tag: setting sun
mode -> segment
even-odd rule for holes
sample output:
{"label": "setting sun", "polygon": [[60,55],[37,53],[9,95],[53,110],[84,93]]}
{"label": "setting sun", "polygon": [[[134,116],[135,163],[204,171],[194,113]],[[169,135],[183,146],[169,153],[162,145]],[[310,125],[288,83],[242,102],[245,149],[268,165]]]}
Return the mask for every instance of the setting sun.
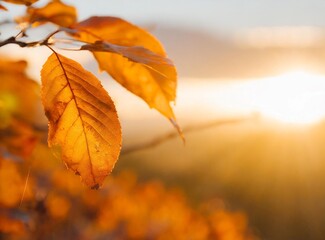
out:
{"label": "setting sun", "polygon": [[307,125],[319,122],[325,118],[325,76],[314,74],[301,70],[296,70],[277,76],[248,80],[231,80],[217,81],[188,79],[180,84],[183,91],[179,93],[179,109],[184,108],[188,104],[192,106],[197,106],[200,117],[209,118],[209,119],[232,116],[252,114],[257,113],[266,118],[280,122],[299,125]]}
{"label": "setting sun", "polygon": [[247,87],[248,87],[250,95],[248,98],[253,101],[254,108],[263,115],[284,122],[296,124],[308,124],[317,122],[325,117],[325,109],[323,106],[325,98],[325,79],[323,76],[319,76],[303,71],[295,71],[282,75],[249,82]]}

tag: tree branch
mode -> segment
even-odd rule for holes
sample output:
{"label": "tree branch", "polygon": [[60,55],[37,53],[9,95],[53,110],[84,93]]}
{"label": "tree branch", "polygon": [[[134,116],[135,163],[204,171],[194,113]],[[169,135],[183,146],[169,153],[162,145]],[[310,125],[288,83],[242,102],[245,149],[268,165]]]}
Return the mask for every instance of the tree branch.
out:
{"label": "tree branch", "polygon": [[59,32],[63,30],[59,29],[51,33],[44,39],[38,41],[30,42],[26,42],[17,40],[21,33],[24,35],[26,33],[22,32],[22,31],[15,36],[10,37],[7,39],[1,42],[0,43],[0,47],[10,44],[15,44],[23,48],[23,47],[27,47],[44,46],[44,45],[48,46],[52,44],[49,41],[51,37],[52,37]]}
{"label": "tree branch", "polygon": [[25,42],[19,41],[17,41],[15,37],[11,37],[1,42],[0,43],[0,47],[10,44],[15,44],[20,46],[21,47],[27,47],[29,44]]}
{"label": "tree branch", "polygon": [[[259,115],[257,114],[253,114],[248,116],[239,118],[227,119],[219,119],[215,120],[205,123],[196,125],[188,126],[183,128],[183,134],[198,131],[215,127],[220,127],[226,125],[236,124],[248,121],[255,121],[259,119]],[[133,153],[138,151],[152,148],[164,142],[172,139],[177,137],[178,136],[178,132],[172,131],[168,133],[157,137],[147,142],[136,144],[132,146],[123,148],[121,154],[121,155],[125,155]]]}

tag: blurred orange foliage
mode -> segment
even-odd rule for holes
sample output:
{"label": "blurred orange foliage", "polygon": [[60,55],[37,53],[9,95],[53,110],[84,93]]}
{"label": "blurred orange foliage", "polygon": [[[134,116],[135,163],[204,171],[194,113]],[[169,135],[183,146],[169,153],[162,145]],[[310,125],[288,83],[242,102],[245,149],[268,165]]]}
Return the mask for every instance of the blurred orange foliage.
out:
{"label": "blurred orange foliage", "polygon": [[[19,207],[19,202],[23,192],[24,180],[24,175],[6,166],[6,174],[2,174],[0,167],[1,194],[10,197],[12,201],[3,202],[0,211],[16,218],[4,218],[0,220],[6,223],[0,230],[0,235],[9,239],[34,239],[139,239],[190,239],[253,240],[257,239],[249,229],[246,217],[243,213],[227,211],[221,200],[206,202],[194,207],[189,204],[180,189],[168,189],[159,181],[153,181],[139,182],[135,174],[131,171],[124,170],[115,176],[111,176],[103,188],[98,191],[88,189],[81,185],[78,179],[71,173],[60,167],[60,163],[55,163],[46,169],[38,166],[38,162],[45,160],[35,158],[32,165],[30,184],[23,200],[23,204]],[[16,163],[21,167],[28,167],[28,162]],[[16,164],[6,159],[6,164]],[[4,184],[9,184],[14,187],[9,188]],[[14,224],[8,227],[9,222]],[[15,180],[14,186],[11,180]]]}
{"label": "blurred orange foliage", "polygon": [[18,19],[18,22],[27,22],[32,24],[35,26],[37,26],[43,23],[51,22],[60,26],[64,27],[68,27],[75,23],[77,19],[77,13],[76,9],[72,6],[67,5],[59,1],[54,1],[50,2],[45,6],[41,8],[36,8],[32,7],[28,7],[26,16],[25,16],[20,19]]}

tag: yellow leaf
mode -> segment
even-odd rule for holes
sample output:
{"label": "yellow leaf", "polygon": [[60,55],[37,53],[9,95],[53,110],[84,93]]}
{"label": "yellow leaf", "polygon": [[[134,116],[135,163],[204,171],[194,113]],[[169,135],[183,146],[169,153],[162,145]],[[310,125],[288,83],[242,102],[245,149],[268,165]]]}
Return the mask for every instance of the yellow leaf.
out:
{"label": "yellow leaf", "polygon": [[60,26],[64,27],[68,27],[75,23],[77,18],[77,14],[76,9],[72,6],[67,5],[59,1],[54,1],[49,3],[45,6],[41,8],[33,8],[31,7],[27,9],[27,16],[23,17],[22,16],[22,20],[18,20],[18,22],[23,21],[31,23],[35,25],[38,25],[44,23],[51,22]]}
{"label": "yellow leaf", "polygon": [[46,114],[49,120],[49,132],[48,141],[50,147],[59,146],[62,152],[62,158],[68,167],[81,176],[83,182],[87,185],[93,188],[98,188],[113,168],[119,156],[121,144],[121,130],[114,104],[108,94],[103,88],[98,79],[89,72],[83,69],[81,65],[74,61],[54,52],[45,63],[41,72],[42,84],[42,99]]}
{"label": "yellow leaf", "polygon": [[38,1],[39,0],[3,0],[3,1],[16,4],[24,5],[28,6]]}
{"label": "yellow leaf", "polygon": [[[71,27],[76,30],[74,37],[80,40],[90,43],[95,43],[99,41],[105,42],[108,44],[120,45],[111,51],[99,52],[97,50],[93,53],[101,69],[106,71],[118,82],[127,89],[147,102],[150,107],[156,109],[168,118],[175,121],[175,117],[172,109],[170,103],[174,101],[176,96],[177,75],[176,70],[172,63],[166,57],[165,51],[157,39],[144,30],[130,23],[119,18],[111,17],[92,17]],[[146,63],[144,59],[147,59]]]}

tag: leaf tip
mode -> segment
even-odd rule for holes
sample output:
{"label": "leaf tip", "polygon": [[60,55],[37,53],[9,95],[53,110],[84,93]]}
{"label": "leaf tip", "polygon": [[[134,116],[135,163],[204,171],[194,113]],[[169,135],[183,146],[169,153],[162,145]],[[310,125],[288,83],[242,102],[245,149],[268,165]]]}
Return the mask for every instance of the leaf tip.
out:
{"label": "leaf tip", "polygon": [[181,128],[180,127],[177,122],[176,119],[170,118],[169,119],[170,121],[177,131],[184,145],[186,144],[186,139]]}

